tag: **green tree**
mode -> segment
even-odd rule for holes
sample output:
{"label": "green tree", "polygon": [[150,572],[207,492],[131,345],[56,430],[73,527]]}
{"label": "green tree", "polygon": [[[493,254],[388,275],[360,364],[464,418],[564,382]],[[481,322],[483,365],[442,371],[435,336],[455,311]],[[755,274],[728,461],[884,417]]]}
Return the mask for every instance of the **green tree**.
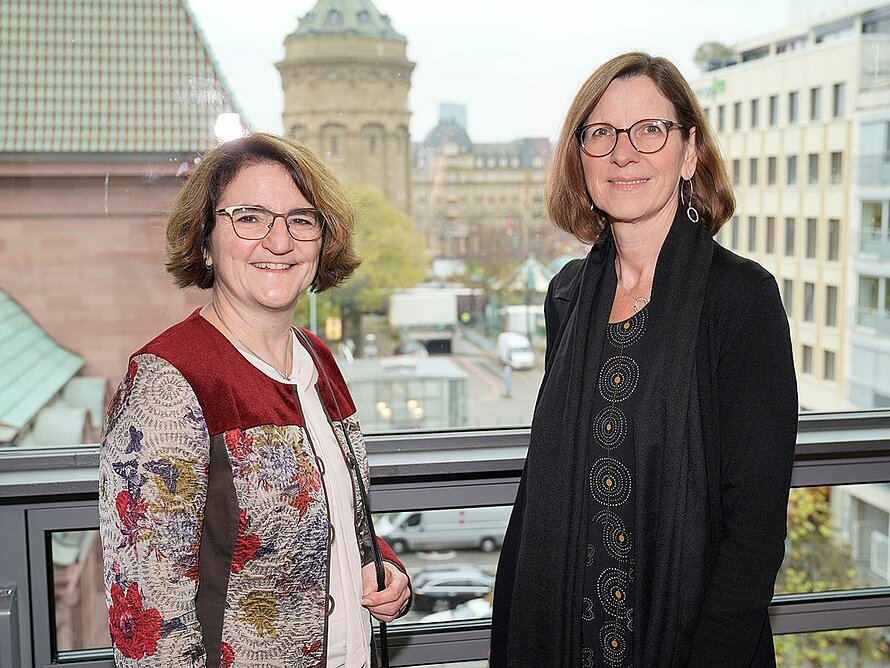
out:
{"label": "green tree", "polygon": [[[364,260],[351,278],[341,286],[318,295],[317,302],[318,321],[322,324],[325,316],[339,313],[343,319],[343,335],[361,345],[361,314],[378,310],[385,306],[389,297],[396,288],[412,287],[426,278],[426,265],[423,238],[407,215],[387,202],[380,191],[371,187],[360,187],[352,191],[357,210],[356,227],[356,248]],[[301,324],[309,322],[309,298],[305,295],[298,303],[295,320]]]}
{"label": "green tree", "polygon": [[[788,543],[784,562],[777,579],[776,593],[802,593],[848,589],[857,579],[857,573],[849,545],[840,540],[829,503],[830,487],[795,489],[791,491],[788,507]],[[854,666],[865,665],[864,660],[880,658],[886,656],[879,650],[877,633],[870,629],[848,629],[839,631],[775,636],[777,662],[779,666],[807,667],[812,666]]]}

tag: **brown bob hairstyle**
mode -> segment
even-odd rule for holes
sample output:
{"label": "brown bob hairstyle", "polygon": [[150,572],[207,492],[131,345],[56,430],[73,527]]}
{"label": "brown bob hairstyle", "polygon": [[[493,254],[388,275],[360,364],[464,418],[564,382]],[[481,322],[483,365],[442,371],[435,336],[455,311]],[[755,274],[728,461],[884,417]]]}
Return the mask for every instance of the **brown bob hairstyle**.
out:
{"label": "brown bob hairstyle", "polygon": [[301,193],[324,217],[321,256],[312,288],[317,292],[336,286],[350,276],[361,261],[353,246],[355,209],[350,197],[331,171],[316,153],[306,146],[288,138],[264,133],[255,133],[222,144],[205,155],[191,174],[174,201],[166,229],[167,249],[166,267],[180,287],[194,286],[204,289],[214,286],[214,272],[205,265],[206,245],[217,219],[214,213],[219,198],[244,166],[260,163],[279,163],[287,169]]}
{"label": "brown bob hairstyle", "polygon": [[583,84],[570,106],[553,157],[544,189],[546,206],[552,222],[585,243],[595,243],[610,222],[608,216],[592,202],[585,182],[576,130],[584,124],[610,84],[615,80],[644,76],[649,77],[660,91],[674,106],[684,138],[689,138],[689,128],[696,127],[697,168],[692,180],[696,207],[708,232],[713,236],[731,216],[735,208],[735,200],[728,174],[713,133],[693,91],[675,65],[666,59],[639,52],[629,52],[616,57],[601,65]]}

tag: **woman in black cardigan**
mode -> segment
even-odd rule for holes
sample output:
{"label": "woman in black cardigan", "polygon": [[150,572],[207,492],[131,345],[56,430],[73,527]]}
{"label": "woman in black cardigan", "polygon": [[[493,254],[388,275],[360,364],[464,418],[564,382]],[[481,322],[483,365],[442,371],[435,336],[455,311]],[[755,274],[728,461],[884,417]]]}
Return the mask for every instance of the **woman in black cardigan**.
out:
{"label": "woman in black cardigan", "polygon": [[735,203],[717,144],[692,90],[672,63],[643,53],[628,53],[605,63],[586,81],[570,107],[545,190],[551,220],[593,247],[586,258],[569,264],[552,281],[545,306],[548,339],[545,374],[534,416],[526,465],[502,552],[495,590],[491,659],[492,668],[719,666],[775,666],[768,608],[782,556],[798,406],[788,325],[774,278],[763,268],[720,247],[711,238],[732,214]]}

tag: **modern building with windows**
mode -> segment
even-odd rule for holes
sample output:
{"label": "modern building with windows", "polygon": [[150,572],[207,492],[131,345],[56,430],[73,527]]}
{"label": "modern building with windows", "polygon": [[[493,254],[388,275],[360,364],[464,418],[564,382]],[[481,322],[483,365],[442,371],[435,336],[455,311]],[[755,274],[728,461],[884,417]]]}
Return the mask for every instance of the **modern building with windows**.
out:
{"label": "modern building with windows", "polygon": [[890,5],[886,4],[837,15],[735,46],[736,63],[720,63],[697,80],[694,86],[722,143],[737,191],[738,211],[718,237],[724,245],[761,263],[776,276],[792,329],[802,410],[829,410],[890,405],[890,327],[884,326],[884,276],[890,276],[890,257],[882,249],[888,238],[886,211],[890,171],[880,168],[887,152],[887,122],[890,116]]}

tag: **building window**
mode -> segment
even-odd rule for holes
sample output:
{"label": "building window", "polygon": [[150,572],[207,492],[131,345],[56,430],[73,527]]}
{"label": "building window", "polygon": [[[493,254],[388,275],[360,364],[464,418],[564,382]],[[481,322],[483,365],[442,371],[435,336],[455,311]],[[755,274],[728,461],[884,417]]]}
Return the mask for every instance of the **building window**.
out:
{"label": "building window", "polygon": [[839,253],[840,223],[839,219],[828,219],[827,260],[829,261],[835,262],[839,260]]}
{"label": "building window", "polygon": [[816,87],[811,89],[810,90],[810,121],[816,121],[820,119],[821,115],[821,102],[822,94],[821,87]]}
{"label": "building window", "polygon": [[757,218],[754,216],[748,216],[748,251],[751,253],[755,253],[757,249],[756,247],[757,243]]}
{"label": "building window", "polygon": [[806,218],[806,242],[805,257],[808,259],[815,259],[817,251],[817,218]]}
{"label": "building window", "polygon": [[725,105],[719,105],[717,109],[717,118],[718,132],[723,132],[725,128]]}
{"label": "building window", "polygon": [[795,219],[792,217],[785,217],[785,239],[784,252],[785,256],[794,256],[795,240],[794,236],[795,234]]}
{"label": "building window", "polygon": [[738,249],[739,245],[739,216],[733,216],[730,227],[731,231],[731,247],[733,250]]}
{"label": "building window", "polygon": [[759,99],[752,99],[750,103],[750,125],[751,129],[756,129],[759,125]]}
{"label": "building window", "polygon": [[813,347],[808,345],[802,345],[802,373],[809,374],[813,373]]}
{"label": "building window", "polygon": [[831,327],[837,327],[837,310],[838,288],[830,285],[826,287],[826,300],[825,325]]}
{"label": "building window", "polygon": [[795,91],[788,94],[788,123],[793,124],[798,122],[798,108],[799,92]]}
{"label": "building window", "polygon": [[368,138],[368,154],[372,155],[376,154],[377,144],[377,139],[374,135]]}
{"label": "building window", "polygon": [[786,159],[786,185],[797,185],[797,155],[793,156],[788,156]]}
{"label": "building window", "polygon": [[775,250],[775,217],[771,216],[766,218],[766,254],[774,254]]}
{"label": "building window", "polygon": [[732,159],[732,172],[733,184],[737,186],[740,184],[740,159]]}
{"label": "building window", "polygon": [[810,282],[804,282],[804,309],[803,320],[806,322],[814,322],[815,284]]}
{"label": "building window", "polygon": [[832,114],[833,118],[841,118],[845,113],[845,83],[841,82],[833,85],[832,92]]}
{"label": "building window", "polygon": [[742,102],[735,102],[733,106],[733,129],[738,132],[741,128]]}
{"label": "building window", "polygon": [[857,323],[863,325],[875,326],[876,322],[875,319],[878,313],[880,281],[877,277],[867,276],[859,276],[857,307]]}
{"label": "building window", "polygon": [[769,121],[769,126],[773,127],[778,124],[778,95],[773,95],[769,97],[769,116],[768,123]]}
{"label": "building window", "polygon": [[336,137],[331,137],[329,144],[329,154],[332,156],[337,156],[339,152],[339,139]]}
{"label": "building window", "polygon": [[783,286],[782,297],[786,313],[788,317],[792,317],[793,311],[793,281],[788,279],[783,279]]}
{"label": "building window", "polygon": [[835,381],[835,352],[826,350],[824,353],[823,375],[825,380],[831,381]]}
{"label": "building window", "polygon": [[819,155],[814,153],[808,155],[808,184],[815,185],[819,183]]}
{"label": "building window", "polygon": [[755,187],[758,183],[758,158],[749,158],[749,184]]}
{"label": "building window", "polygon": [[768,158],[767,167],[767,185],[771,186],[776,184],[777,166],[777,159],[774,155]]}
{"label": "building window", "polygon": [[842,181],[842,163],[843,161],[841,152],[832,152],[830,155],[830,184],[840,184]]}

